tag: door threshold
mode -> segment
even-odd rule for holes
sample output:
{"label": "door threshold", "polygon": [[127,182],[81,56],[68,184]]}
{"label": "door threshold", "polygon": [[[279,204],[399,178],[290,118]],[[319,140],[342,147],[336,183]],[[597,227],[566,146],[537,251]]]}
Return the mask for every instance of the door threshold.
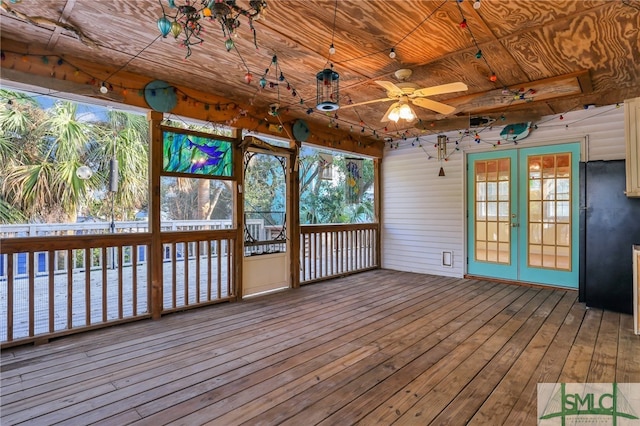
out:
{"label": "door threshold", "polygon": [[513,285],[536,288],[549,289],[553,289],[573,291],[577,292],[578,288],[559,286],[546,284],[526,282],[524,281],[510,280],[492,277],[473,275],[469,274],[465,274],[462,276],[466,279],[482,280],[487,281],[496,282],[504,284]]}

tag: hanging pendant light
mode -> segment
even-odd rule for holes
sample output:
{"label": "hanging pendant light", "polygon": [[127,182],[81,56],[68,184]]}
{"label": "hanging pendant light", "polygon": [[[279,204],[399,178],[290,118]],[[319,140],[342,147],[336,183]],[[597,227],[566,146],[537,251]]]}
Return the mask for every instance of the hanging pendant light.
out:
{"label": "hanging pendant light", "polygon": [[157,20],[157,25],[160,32],[163,37],[167,36],[171,30],[172,23],[171,25],[171,23],[167,17],[163,15],[162,17]]}
{"label": "hanging pendant light", "polygon": [[182,27],[177,21],[173,21],[171,24],[170,31],[173,36],[177,39],[179,35],[180,35],[182,31]]}
{"label": "hanging pendant light", "polygon": [[325,112],[339,110],[339,74],[333,70],[333,66],[331,63],[331,67],[318,72],[316,76],[317,84],[317,96],[316,109]]}
{"label": "hanging pendant light", "polygon": [[228,51],[232,50],[234,46],[234,42],[232,38],[228,38],[225,42],[225,47],[227,51]]}

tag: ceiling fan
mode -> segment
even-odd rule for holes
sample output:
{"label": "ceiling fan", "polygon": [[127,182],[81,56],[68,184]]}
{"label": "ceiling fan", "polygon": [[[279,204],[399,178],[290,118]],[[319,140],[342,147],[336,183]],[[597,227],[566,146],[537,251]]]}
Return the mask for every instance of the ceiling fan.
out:
{"label": "ceiling fan", "polygon": [[396,100],[388,109],[381,120],[382,123],[391,120],[397,122],[400,118],[410,121],[415,119],[415,115],[411,109],[409,103],[446,115],[452,114],[456,109],[455,107],[426,98],[426,97],[441,94],[468,90],[467,85],[461,82],[455,82],[431,87],[419,88],[416,84],[405,81],[412,75],[412,70],[408,69],[399,69],[394,74],[400,83],[394,83],[390,81],[380,80],[375,82],[387,91],[387,97],[373,100],[356,103],[343,106],[343,108],[353,107],[372,103]]}

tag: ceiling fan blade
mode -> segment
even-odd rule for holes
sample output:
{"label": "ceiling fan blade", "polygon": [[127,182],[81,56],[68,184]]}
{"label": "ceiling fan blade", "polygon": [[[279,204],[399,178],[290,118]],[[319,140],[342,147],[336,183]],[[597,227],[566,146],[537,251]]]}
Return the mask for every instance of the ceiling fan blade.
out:
{"label": "ceiling fan blade", "polygon": [[412,95],[415,96],[429,96],[460,91],[464,91],[468,90],[467,85],[461,82],[453,82],[455,83],[450,83],[436,86],[419,89],[414,91]]}
{"label": "ceiling fan blade", "polygon": [[393,100],[396,98],[381,98],[379,99],[378,99],[366,101],[355,103],[343,105],[339,106],[342,108],[348,108],[357,106],[364,105],[372,103],[390,101],[388,100]]}
{"label": "ceiling fan blade", "polygon": [[403,91],[397,86],[392,82],[388,81],[380,80],[382,81],[375,81],[375,84],[376,83],[382,87],[387,91],[388,96],[394,97],[403,95]]}
{"label": "ceiling fan blade", "polygon": [[389,117],[388,117],[392,110],[398,105],[399,105],[399,102],[394,102],[388,109],[381,120],[381,122],[385,122],[390,121]]}
{"label": "ceiling fan blade", "polygon": [[412,100],[413,104],[442,114],[447,115],[452,114],[456,109],[455,107],[439,102],[430,99],[424,98],[416,98]]}

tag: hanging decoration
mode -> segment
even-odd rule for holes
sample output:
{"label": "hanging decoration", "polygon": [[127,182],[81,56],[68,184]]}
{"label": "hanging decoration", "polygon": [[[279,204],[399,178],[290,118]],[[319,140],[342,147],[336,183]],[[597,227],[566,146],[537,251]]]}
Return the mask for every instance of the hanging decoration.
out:
{"label": "hanging decoration", "polygon": [[447,158],[447,136],[445,135],[438,135],[437,140],[436,146],[437,148],[437,158],[440,162],[441,161]]}
{"label": "hanging decoration", "polygon": [[531,129],[531,122],[527,122],[525,123],[520,123],[510,124],[504,127],[500,133],[501,138],[502,138],[506,141],[510,141],[515,142],[522,139],[526,138],[529,134]]}
{"label": "hanging decoration", "polygon": [[363,160],[359,158],[345,158],[346,164],[345,194],[345,200],[347,204],[355,204],[359,203],[362,178],[362,174]]}
{"label": "hanging decoration", "polygon": [[[266,68],[259,81],[259,89],[272,89],[276,90],[277,96],[277,102],[271,104],[269,108],[268,114],[275,117],[279,115],[280,104],[281,100],[281,93],[280,88],[283,87],[294,97],[299,97],[298,93],[294,87],[290,83],[285,76],[280,66],[277,55],[273,55],[269,66]],[[274,74],[275,78],[270,82],[267,78],[271,71],[272,66],[274,69]],[[300,98],[299,104],[304,106],[304,100]]]}
{"label": "hanging decoration", "polygon": [[156,111],[163,112],[169,112],[176,106],[177,100],[176,92],[175,88],[165,81],[155,80],[146,85],[144,91],[144,97],[149,107]]}
{"label": "hanging decoration", "polygon": [[319,157],[320,179],[325,180],[333,180],[333,158],[332,154],[326,153],[319,153]]}
{"label": "hanging decoration", "polygon": [[[439,161],[446,161],[448,157],[447,156],[447,145],[448,139],[446,135],[438,135],[437,140],[437,157]],[[441,165],[438,176],[443,177],[445,176],[445,171]]]}
{"label": "hanging decoration", "polygon": [[185,0],[185,5],[176,5],[176,0],[167,0],[170,16],[165,10],[162,0],[159,0],[162,10],[162,15],[157,21],[158,28],[162,36],[166,37],[170,33],[177,39],[182,35],[183,39],[181,43],[187,50],[186,59],[191,55],[191,46],[201,44],[205,41],[200,35],[205,31],[202,22],[215,21],[220,25],[224,39],[225,48],[228,52],[236,46],[233,37],[240,26],[240,17],[244,15],[248,20],[249,26],[253,34],[254,45],[258,49],[256,32],[253,22],[260,19],[267,5],[267,0],[250,0],[248,10],[238,6],[235,0]]}

